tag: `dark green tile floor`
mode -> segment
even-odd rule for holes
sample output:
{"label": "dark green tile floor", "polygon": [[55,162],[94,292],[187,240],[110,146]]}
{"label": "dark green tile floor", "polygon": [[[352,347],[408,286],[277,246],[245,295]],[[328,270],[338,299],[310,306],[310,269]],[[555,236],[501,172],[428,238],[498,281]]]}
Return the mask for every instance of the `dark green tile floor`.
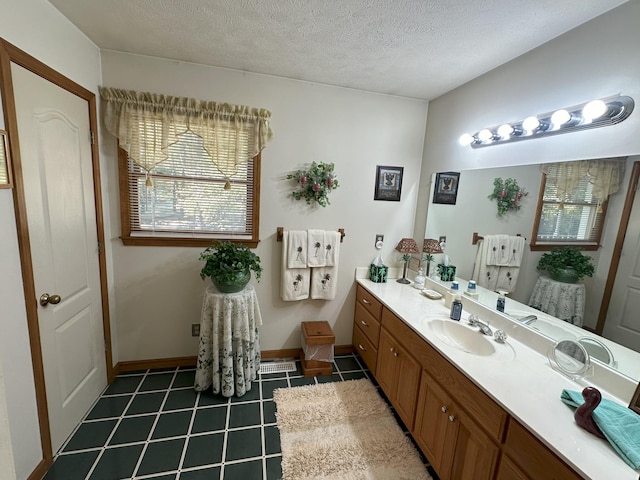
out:
{"label": "dark green tile floor", "polygon": [[122,480],[126,479],[183,480],[274,480],[282,478],[280,441],[272,392],[276,389],[333,381],[340,381],[371,377],[362,360],[354,355],[335,357],[332,376],[307,378],[303,376],[297,360],[295,372],[263,374],[243,397],[226,398],[207,392],[198,393],[193,390],[195,370],[191,368],[152,370],[120,375],[105,391],[57,454],[54,463],[45,476],[45,480]]}

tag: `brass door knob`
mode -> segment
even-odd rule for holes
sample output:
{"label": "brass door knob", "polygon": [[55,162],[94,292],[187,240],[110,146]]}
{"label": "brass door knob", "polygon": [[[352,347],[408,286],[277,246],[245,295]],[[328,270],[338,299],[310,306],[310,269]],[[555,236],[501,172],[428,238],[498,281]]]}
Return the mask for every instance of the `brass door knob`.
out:
{"label": "brass door knob", "polygon": [[60,303],[61,299],[62,298],[58,295],[50,295],[47,293],[45,293],[41,295],[40,300],[40,305],[45,306],[49,304],[56,304]]}

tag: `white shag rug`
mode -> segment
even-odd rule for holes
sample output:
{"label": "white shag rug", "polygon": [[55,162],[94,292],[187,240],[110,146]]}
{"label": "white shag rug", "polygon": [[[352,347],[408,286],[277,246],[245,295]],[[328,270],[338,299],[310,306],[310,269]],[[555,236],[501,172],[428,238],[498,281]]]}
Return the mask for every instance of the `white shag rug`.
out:
{"label": "white shag rug", "polygon": [[368,379],[362,379],[316,385],[276,389],[274,395],[277,409],[276,413],[281,442],[283,480],[327,480],[331,479],[350,480],[432,480],[410,439],[405,436],[386,403]]}

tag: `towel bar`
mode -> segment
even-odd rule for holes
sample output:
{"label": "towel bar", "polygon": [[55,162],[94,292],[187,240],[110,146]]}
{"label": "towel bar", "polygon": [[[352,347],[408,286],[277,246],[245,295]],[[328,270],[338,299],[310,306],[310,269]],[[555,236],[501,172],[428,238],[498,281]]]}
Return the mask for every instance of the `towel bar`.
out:
{"label": "towel bar", "polygon": [[[285,227],[277,227],[276,236],[276,241],[280,242],[283,240],[284,228]],[[343,243],[343,240],[346,234],[345,233],[344,228],[340,228],[339,227],[338,232],[340,232],[341,236],[340,242]]]}
{"label": "towel bar", "polygon": [[[472,241],[472,245],[476,245],[477,244],[479,240],[483,240],[485,238],[482,236],[478,235],[478,233],[477,232],[473,232]],[[517,234],[515,235],[519,237],[523,235],[520,234]],[[526,237],[525,240],[526,242]]]}

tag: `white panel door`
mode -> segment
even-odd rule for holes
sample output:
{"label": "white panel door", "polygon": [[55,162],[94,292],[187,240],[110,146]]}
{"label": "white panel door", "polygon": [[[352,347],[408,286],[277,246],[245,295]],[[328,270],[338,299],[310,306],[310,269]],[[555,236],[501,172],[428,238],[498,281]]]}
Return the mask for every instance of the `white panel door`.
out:
{"label": "white panel door", "polygon": [[[19,66],[12,64],[12,70],[23,175],[35,288],[37,293],[38,313],[49,418],[53,452],[57,451],[107,384],[104,347],[99,268],[99,258],[94,197],[88,102]],[[43,306],[39,297],[44,294],[60,296],[59,304],[53,301]]]}
{"label": "white panel door", "polygon": [[627,347],[640,352],[640,196],[636,192],[631,212],[612,293],[603,332],[603,336]]}

